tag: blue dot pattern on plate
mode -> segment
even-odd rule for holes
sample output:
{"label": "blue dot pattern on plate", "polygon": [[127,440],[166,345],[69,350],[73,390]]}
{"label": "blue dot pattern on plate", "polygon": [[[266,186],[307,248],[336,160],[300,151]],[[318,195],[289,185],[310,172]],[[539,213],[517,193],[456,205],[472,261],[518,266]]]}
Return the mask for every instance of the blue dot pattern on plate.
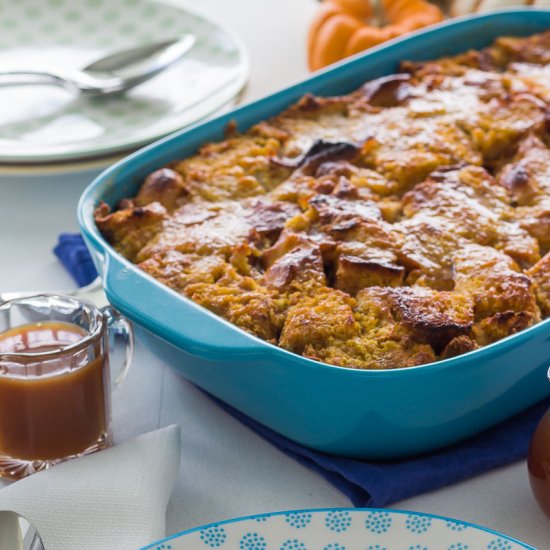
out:
{"label": "blue dot pattern on plate", "polygon": [[239,545],[240,550],[266,550],[267,545],[263,536],[261,536],[257,533],[246,533],[241,539]]}
{"label": "blue dot pattern on plate", "polygon": [[370,512],[367,516],[365,521],[365,525],[368,530],[373,533],[379,534],[386,533],[392,525],[392,518],[389,513],[385,512]]}
{"label": "blue dot pattern on plate", "polygon": [[220,526],[213,526],[206,529],[200,531],[200,538],[204,543],[210,547],[215,548],[220,547],[225,542],[226,538],[226,534],[224,528]]}
{"label": "blue dot pattern on plate", "polygon": [[412,514],[409,514],[406,521],[406,526],[408,530],[414,533],[425,533],[430,527],[432,522],[432,518],[424,516],[420,516]]}
{"label": "blue dot pattern on plate", "polygon": [[499,538],[490,542],[487,547],[488,550],[511,550],[512,546],[509,541],[504,540],[506,539]]}
{"label": "blue dot pattern on plate", "polygon": [[289,539],[283,543],[280,550],[307,550],[307,549],[306,545],[302,542],[296,539]]}
{"label": "blue dot pattern on plate", "polygon": [[158,542],[148,547],[149,550],[183,550],[187,548],[210,550],[484,550],[525,550],[534,548],[512,540],[505,535],[497,533],[460,521],[414,512],[403,512],[380,509],[357,510],[349,509],[326,509],[322,510],[308,510],[263,514],[235,521],[223,522],[202,527],[188,532],[193,539],[187,544],[186,534],[182,532],[182,544],[177,541],[178,536]]}
{"label": "blue dot pattern on plate", "polygon": [[460,532],[466,529],[469,526],[465,523],[461,522],[450,521],[446,521],[446,526],[451,530]]}
{"label": "blue dot pattern on plate", "polygon": [[346,511],[332,511],[327,514],[325,521],[325,525],[331,530],[339,533],[347,530],[351,524],[352,520],[350,513]]}
{"label": "blue dot pattern on plate", "polygon": [[298,512],[296,513],[290,513],[286,515],[285,520],[289,525],[298,529],[304,528],[311,522],[312,514],[310,513],[302,513]]}

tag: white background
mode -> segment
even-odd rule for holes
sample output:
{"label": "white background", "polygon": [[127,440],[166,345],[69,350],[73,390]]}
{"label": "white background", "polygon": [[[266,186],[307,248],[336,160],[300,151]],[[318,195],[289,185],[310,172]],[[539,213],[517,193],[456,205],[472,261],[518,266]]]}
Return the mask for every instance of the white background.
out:
{"label": "white background", "polygon": [[[120,441],[155,428],[173,423],[181,424],[183,447],[181,470],[168,511],[167,532],[171,533],[222,519],[261,512],[314,507],[350,506],[349,500],[321,478],[280,453],[219,409],[194,388],[163,365],[139,345],[130,375],[114,397],[114,423],[116,439]],[[73,283],[57,262],[51,251],[60,232],[76,230],[75,210],[78,198],[91,176],[42,176],[30,178],[0,177],[0,291],[31,290],[60,290],[73,287]],[[233,29],[244,41],[251,55],[252,73],[245,100],[253,99],[306,76],[305,50],[306,28],[317,5],[314,0],[178,0],[182,4],[211,16]],[[445,515],[484,525],[523,540],[542,549],[550,547],[550,522],[538,509],[531,494],[525,464],[519,463],[432,493],[397,503],[392,507]]]}

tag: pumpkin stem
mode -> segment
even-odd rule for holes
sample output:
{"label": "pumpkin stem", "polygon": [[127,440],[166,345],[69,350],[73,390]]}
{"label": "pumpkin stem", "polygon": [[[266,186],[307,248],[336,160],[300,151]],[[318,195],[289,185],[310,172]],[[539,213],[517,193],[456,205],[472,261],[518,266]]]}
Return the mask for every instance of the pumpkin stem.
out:
{"label": "pumpkin stem", "polygon": [[373,16],[372,21],[374,25],[378,27],[382,27],[388,24],[386,17],[384,6],[382,0],[371,0],[373,9]]}

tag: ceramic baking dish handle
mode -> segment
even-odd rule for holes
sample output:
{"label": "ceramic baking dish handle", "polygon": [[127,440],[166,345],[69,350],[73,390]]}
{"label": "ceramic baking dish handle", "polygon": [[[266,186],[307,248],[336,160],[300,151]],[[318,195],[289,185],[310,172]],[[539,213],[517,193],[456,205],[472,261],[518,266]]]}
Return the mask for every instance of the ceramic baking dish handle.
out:
{"label": "ceramic baking dish handle", "polygon": [[110,303],[130,319],[174,345],[195,356],[206,359],[227,360],[228,356],[238,355],[240,359],[250,356],[256,356],[265,349],[265,344],[253,336],[248,334],[153,279],[129,263],[112,254],[106,254],[103,278],[105,292]]}

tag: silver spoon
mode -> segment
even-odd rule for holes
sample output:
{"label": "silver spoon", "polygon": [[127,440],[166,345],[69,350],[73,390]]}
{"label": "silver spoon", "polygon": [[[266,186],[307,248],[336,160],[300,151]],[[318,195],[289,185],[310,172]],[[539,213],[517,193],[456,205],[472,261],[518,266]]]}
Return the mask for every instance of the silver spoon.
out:
{"label": "silver spoon", "polygon": [[181,60],[195,43],[195,37],[191,35],[186,35],[180,38],[151,44],[117,52],[97,60],[80,70],[73,69],[43,68],[23,70],[19,69],[4,70],[0,69],[0,86],[24,85],[35,84],[60,86],[74,93],[80,93],[90,96],[100,96],[124,92],[152,78]]}
{"label": "silver spoon", "polygon": [[36,528],[23,517],[16,513],[11,511],[0,511],[0,548],[3,550],[44,550],[44,546]]}

